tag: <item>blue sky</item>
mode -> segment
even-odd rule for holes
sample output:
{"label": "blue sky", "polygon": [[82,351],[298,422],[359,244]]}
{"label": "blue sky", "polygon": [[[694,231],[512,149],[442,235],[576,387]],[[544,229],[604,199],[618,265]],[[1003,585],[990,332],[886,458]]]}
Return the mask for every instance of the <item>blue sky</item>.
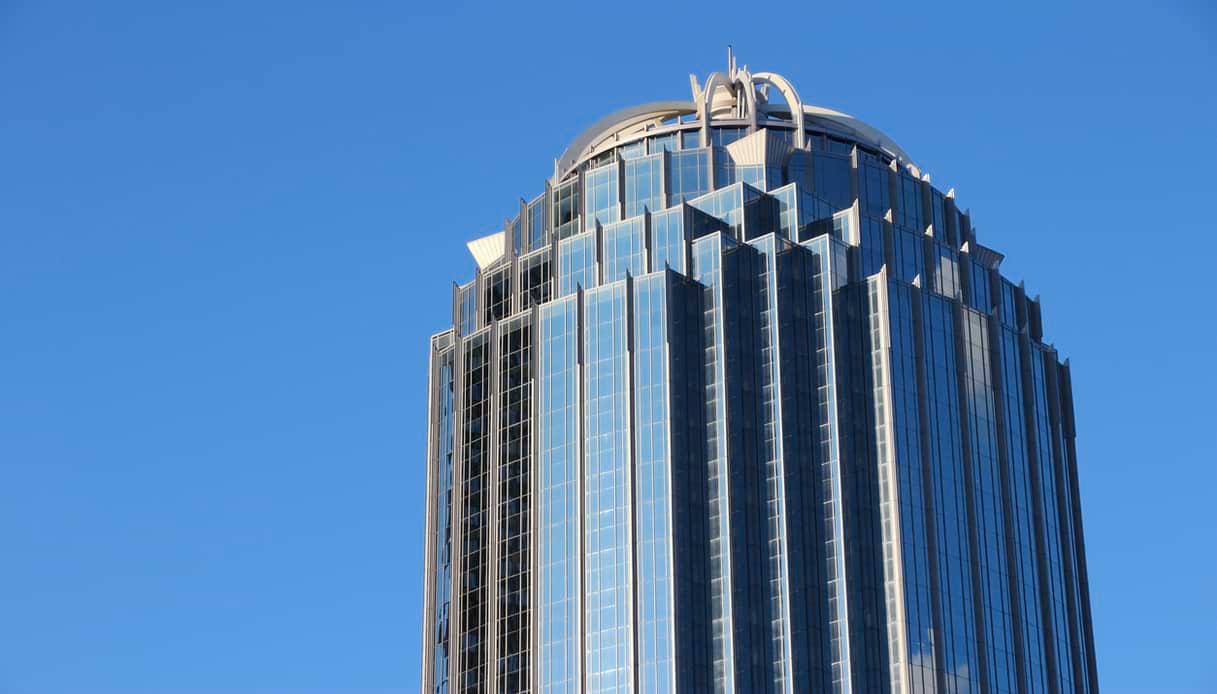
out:
{"label": "blue sky", "polygon": [[1017,8],[793,2],[780,18],[761,19],[730,5],[661,3],[490,8],[454,3],[293,3],[29,2],[0,2],[0,691],[18,694],[74,692],[412,692],[418,687],[426,338],[448,322],[450,281],[472,275],[464,241],[494,230],[540,187],[569,138],[610,110],[645,101],[688,98],[688,74],[722,69],[728,42],[749,67],[786,74],[808,102],[848,111],[885,130],[972,213],[981,241],[1007,254],[1004,270],[1043,298],[1047,336],[1073,361],[1084,511],[1101,680],[1105,692],[1215,692],[1217,640],[1217,410],[1214,406],[1217,113],[1217,12],[1206,2],[1022,4]]}

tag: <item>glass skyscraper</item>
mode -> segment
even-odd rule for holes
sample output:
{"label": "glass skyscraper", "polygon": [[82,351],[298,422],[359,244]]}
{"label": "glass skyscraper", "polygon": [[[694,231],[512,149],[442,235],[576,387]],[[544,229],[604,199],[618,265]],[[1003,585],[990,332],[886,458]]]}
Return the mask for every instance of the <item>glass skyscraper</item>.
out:
{"label": "glass skyscraper", "polygon": [[478,267],[472,280],[452,288],[452,327],[431,337],[426,502],[425,597],[422,688],[424,692],[688,692],[1097,693],[1097,683],[1080,507],[1069,365],[1044,338],[1040,301],[999,272],[1003,255],[980,243],[969,215],[882,132],[840,112],[805,104],[780,74],[752,72],[730,60],[728,70],[692,82],[692,100],[653,103],[613,113],[588,128],[555,162],[553,176],[498,232],[468,243]]}

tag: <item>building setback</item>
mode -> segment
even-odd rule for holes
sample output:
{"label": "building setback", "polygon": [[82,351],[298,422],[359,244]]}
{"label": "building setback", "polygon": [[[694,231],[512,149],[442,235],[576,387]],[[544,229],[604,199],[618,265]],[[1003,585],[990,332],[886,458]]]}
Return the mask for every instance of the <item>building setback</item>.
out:
{"label": "building setback", "polygon": [[473,281],[453,287],[453,327],[431,337],[422,691],[428,692],[944,692],[1098,693],[1079,496],[1069,364],[1043,338],[1040,301],[1000,274],[1001,254],[979,243],[969,216],[880,131],[838,112],[805,104],[780,74],[752,72],[731,60],[728,70],[692,83],[692,100],[653,103],[612,113],[581,134],[559,158],[543,191],[497,232],[469,243],[478,268]]}

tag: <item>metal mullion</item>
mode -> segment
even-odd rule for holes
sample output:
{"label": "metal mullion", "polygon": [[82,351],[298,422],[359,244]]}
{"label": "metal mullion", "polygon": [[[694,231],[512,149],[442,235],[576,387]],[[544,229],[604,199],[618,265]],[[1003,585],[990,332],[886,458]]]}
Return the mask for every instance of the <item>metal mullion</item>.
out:
{"label": "metal mullion", "polygon": [[486,691],[497,691],[499,642],[499,563],[500,527],[499,508],[500,424],[502,395],[501,390],[501,321],[495,321],[490,325],[488,353],[488,405],[485,410],[488,420],[483,436],[489,439],[483,447],[486,463],[484,493],[490,500],[483,506],[485,546],[485,599],[486,607],[484,615],[485,633],[484,643],[485,662],[487,670],[484,680]]}
{"label": "metal mullion", "polygon": [[434,601],[433,580],[435,565],[434,559],[436,546],[434,517],[438,503],[435,485],[438,474],[435,452],[438,435],[435,389],[437,365],[437,352],[432,339],[428,375],[426,479],[425,488],[425,511],[424,576],[423,585],[424,595],[422,653],[421,673],[424,692],[434,688],[433,659],[431,653],[434,646],[435,612],[437,606]]}
{"label": "metal mullion", "polygon": [[453,489],[452,516],[454,520],[452,527],[452,547],[456,548],[457,558],[450,573],[449,642],[449,660],[448,664],[450,688],[459,689],[455,684],[459,682],[461,657],[459,636],[464,628],[462,613],[464,600],[460,589],[463,581],[465,554],[463,550],[464,538],[464,464],[465,394],[466,366],[465,351],[468,338],[458,337],[454,342],[453,449]]}

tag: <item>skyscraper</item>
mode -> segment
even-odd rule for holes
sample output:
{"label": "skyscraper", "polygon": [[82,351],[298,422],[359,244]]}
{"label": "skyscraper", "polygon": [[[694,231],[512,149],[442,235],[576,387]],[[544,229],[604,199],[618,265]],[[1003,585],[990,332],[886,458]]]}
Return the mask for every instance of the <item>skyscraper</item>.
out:
{"label": "skyscraper", "polygon": [[452,292],[453,326],[431,338],[423,676],[424,692],[1098,692],[1077,473],[1069,366],[1044,339],[1039,300],[999,273],[1003,255],[979,243],[969,213],[934,185],[901,148],[873,127],[837,111],[806,105],[786,78],[737,66],[732,58],[727,70],[692,82],[692,100],[652,103],[612,113],[583,132],[555,162],[552,178],[497,232],[469,242],[477,273]]}

